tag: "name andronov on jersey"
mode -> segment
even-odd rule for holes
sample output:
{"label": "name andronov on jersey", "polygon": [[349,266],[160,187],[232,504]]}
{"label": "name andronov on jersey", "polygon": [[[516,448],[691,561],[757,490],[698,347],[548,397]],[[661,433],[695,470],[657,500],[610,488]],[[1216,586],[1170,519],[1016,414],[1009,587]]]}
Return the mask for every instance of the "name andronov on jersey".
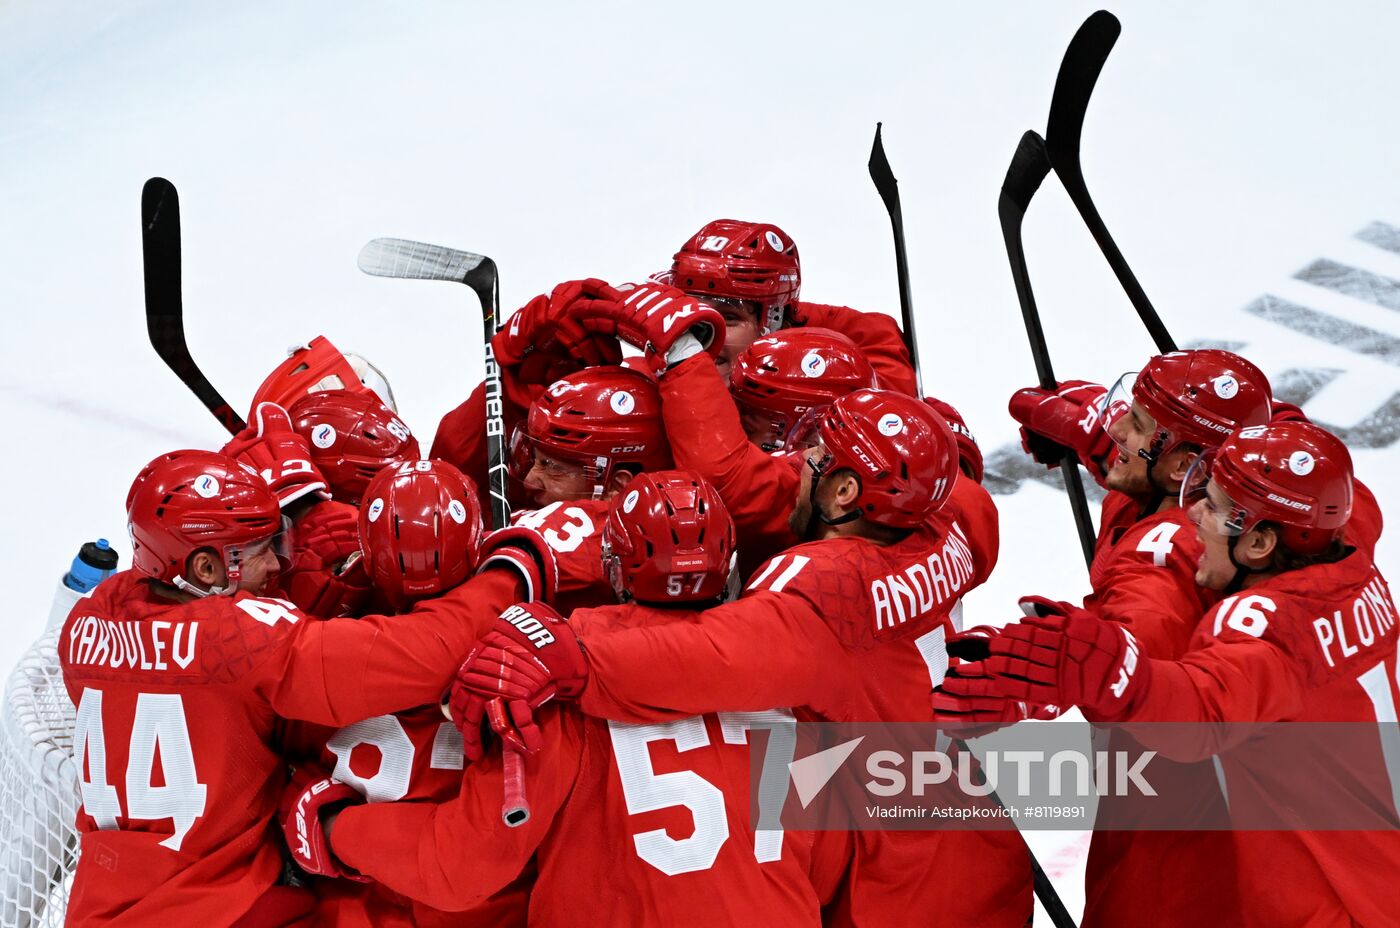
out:
{"label": "name andronov on jersey", "polygon": [[160,621],[114,621],[87,616],[77,620],[71,628],[67,644],[69,662],[73,664],[105,665],[113,669],[123,668],[160,671],[168,669],[167,655],[182,669],[188,669],[194,658],[199,622],[175,623]]}
{"label": "name andronov on jersey", "polygon": [[891,574],[871,582],[871,595],[875,610],[876,631],[904,623],[911,618],[930,612],[934,608],[955,599],[974,574],[974,559],[961,526],[954,521],[942,547],[929,554],[925,560],[912,564],[896,574]]}

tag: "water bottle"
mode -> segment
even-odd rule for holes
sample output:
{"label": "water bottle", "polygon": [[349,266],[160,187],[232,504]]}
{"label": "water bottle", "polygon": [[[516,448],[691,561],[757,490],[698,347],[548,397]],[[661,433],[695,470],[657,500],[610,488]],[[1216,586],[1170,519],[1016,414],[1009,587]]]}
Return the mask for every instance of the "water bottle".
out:
{"label": "water bottle", "polygon": [[119,556],[106,539],[100,539],[83,544],[57,589],[52,605],[47,627],[52,628],[62,624],[75,604],[85,595],[95,588],[101,581],[116,571]]}
{"label": "water bottle", "polygon": [[118,562],[118,556],[105,538],[100,538],[95,541],[83,544],[78,554],[73,560],[69,572],[63,576],[63,583],[71,589],[80,593],[90,592],[101,581],[115,572]]}

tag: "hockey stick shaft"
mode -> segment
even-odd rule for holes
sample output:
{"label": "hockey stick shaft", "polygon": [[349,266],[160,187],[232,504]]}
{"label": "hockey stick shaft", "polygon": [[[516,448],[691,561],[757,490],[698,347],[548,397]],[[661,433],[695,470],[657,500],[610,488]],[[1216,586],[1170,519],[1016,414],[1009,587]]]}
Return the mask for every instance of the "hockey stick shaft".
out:
{"label": "hockey stick shaft", "polygon": [[[1040,386],[1050,391],[1058,387],[1029,277],[1022,237],[1022,229],[1026,208],[1051,168],[1044,142],[1037,133],[1030,131],[1023,135],[1008,170],[999,199],[998,209],[1007,253],[1019,304]],[[1092,563],[1096,538],[1076,454],[1068,449],[1061,461],[1060,469],[1070,501],[1086,565]]]}
{"label": "hockey stick shaft", "polygon": [[530,808],[526,793],[524,761],[520,753],[506,744],[503,748],[504,776],[504,799],[502,809],[502,819],[508,827],[518,827],[526,823],[530,817]]}
{"label": "hockey stick shaft", "polygon": [[1176,344],[1128,264],[1101,217],[1089,193],[1083,174],[1080,151],[1084,117],[1097,80],[1121,31],[1121,24],[1110,12],[1100,10],[1091,15],[1081,26],[1068,46],[1057,77],[1047,125],[1046,142],[1050,163],[1160,352],[1176,351]]}
{"label": "hockey stick shaft", "polygon": [[165,178],[154,177],[143,186],[141,206],[145,303],[148,336],[155,351],[167,365],[232,435],[240,431],[247,425],[211,384],[195,362],[188,348],[183,324],[180,215],[177,189]]}
{"label": "hockey stick shaft", "polygon": [[482,255],[430,244],[395,238],[376,238],[361,248],[357,263],[360,269],[369,275],[402,279],[442,280],[463,283],[474,291],[481,305],[484,340],[487,457],[492,529],[509,525],[510,506],[507,494],[502,380],[501,370],[493,354],[492,340],[500,325],[498,272],[494,261]]}
{"label": "hockey stick shaft", "polygon": [[878,123],[868,164],[869,172],[889,215],[893,233],[903,334],[910,355],[919,394],[923,395],[920,363],[910,289],[907,254],[897,182],[893,174],[883,147],[881,129],[882,123]]}

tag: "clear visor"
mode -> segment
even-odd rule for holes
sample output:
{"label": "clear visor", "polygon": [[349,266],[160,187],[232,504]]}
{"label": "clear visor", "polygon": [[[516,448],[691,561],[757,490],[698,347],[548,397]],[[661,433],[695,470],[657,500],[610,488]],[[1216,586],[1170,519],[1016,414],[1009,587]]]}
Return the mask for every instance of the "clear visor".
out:
{"label": "clear visor", "polygon": [[608,458],[599,456],[585,462],[561,456],[554,450],[543,445],[528,434],[524,425],[519,425],[512,433],[508,454],[508,472],[515,479],[524,483],[528,474],[537,467],[549,476],[560,479],[580,475],[597,482],[607,470]]}
{"label": "clear visor", "polygon": [[228,579],[228,592],[235,592],[245,565],[270,553],[276,558],[276,567],[268,571],[272,577],[290,571],[292,555],[291,533],[292,521],[284,515],[281,520],[281,528],[274,535],[252,542],[228,545],[223,548],[224,565]]}
{"label": "clear visor", "polygon": [[1201,455],[1190,466],[1179,493],[1179,504],[1193,523],[1219,535],[1234,537],[1241,535],[1249,526],[1251,521],[1246,510],[1232,502],[1222,489],[1211,478],[1216,454],[1212,451]]}
{"label": "clear visor", "polygon": [[1108,392],[1098,413],[1099,424],[1104,432],[1123,450],[1131,453],[1124,444],[1122,439],[1123,429],[1114,427],[1130,414],[1134,402],[1133,389],[1138,372],[1132,371],[1122,374]]}
{"label": "clear visor", "polygon": [[801,415],[788,430],[783,442],[784,451],[801,452],[822,443],[820,428],[825,415],[830,405],[814,406]]}

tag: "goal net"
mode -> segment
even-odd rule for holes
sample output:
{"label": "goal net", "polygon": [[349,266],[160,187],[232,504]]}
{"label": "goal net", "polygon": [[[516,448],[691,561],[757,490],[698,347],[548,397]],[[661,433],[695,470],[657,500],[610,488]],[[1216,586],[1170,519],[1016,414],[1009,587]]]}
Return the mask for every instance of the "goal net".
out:
{"label": "goal net", "polygon": [[64,686],[56,647],[58,628],[42,636],[22,657],[6,683],[0,746],[0,928],[30,928],[62,925],[78,851],[78,838],[74,825],[79,800],[78,773],[71,754],[75,711]]}

